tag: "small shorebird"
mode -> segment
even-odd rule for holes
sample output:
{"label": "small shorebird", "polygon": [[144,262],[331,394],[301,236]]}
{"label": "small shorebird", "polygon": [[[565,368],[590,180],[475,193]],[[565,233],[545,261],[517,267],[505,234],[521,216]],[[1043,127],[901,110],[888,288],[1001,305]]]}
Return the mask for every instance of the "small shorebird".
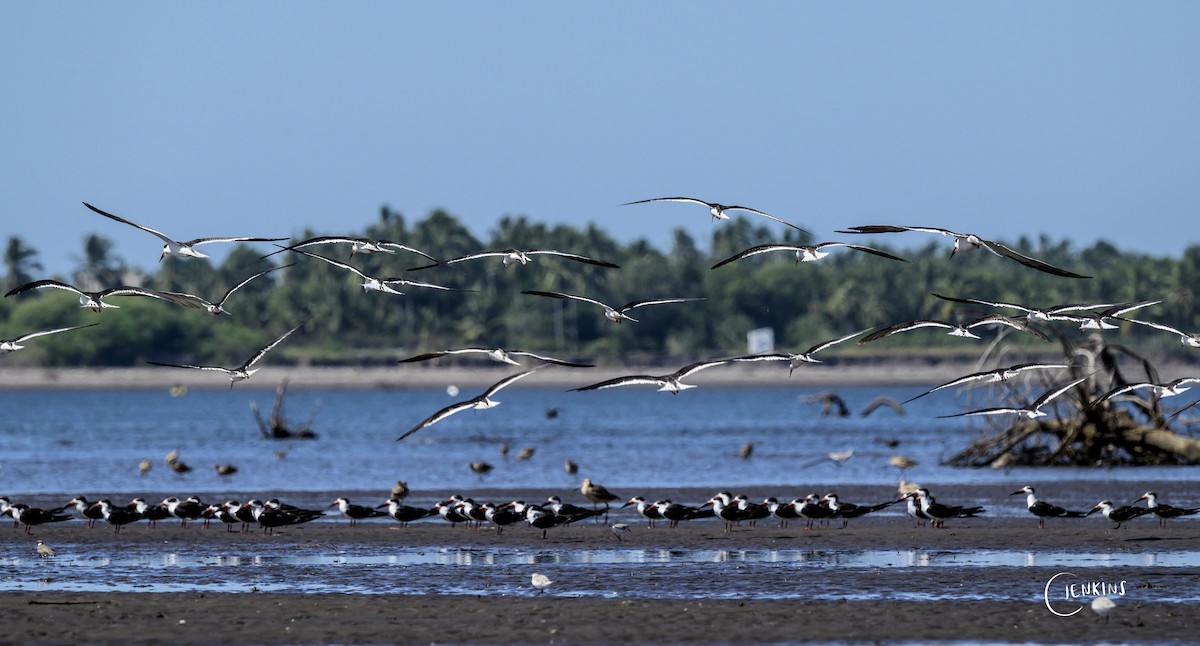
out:
{"label": "small shorebird", "polygon": [[[889,465],[897,468],[900,470],[902,479],[908,469],[918,466],[919,463],[915,460],[903,455],[894,455],[889,457],[888,461]],[[904,493],[912,493],[910,492],[901,492]]]}
{"label": "small shorebird", "polygon": [[481,479],[494,469],[493,465],[481,460],[477,461],[469,462],[469,467],[472,472],[475,473],[481,477]]}
{"label": "small shorebird", "polygon": [[420,430],[436,423],[458,412],[469,409],[485,410],[497,406],[500,402],[490,399],[496,392],[542,368],[540,366],[535,368],[507,376],[491,386],[481,394],[473,398],[447,406],[433,414],[411,429],[400,436],[397,442]]}
{"label": "small shorebird", "polygon": [[1090,604],[1092,611],[1098,616],[1096,621],[1099,621],[1099,617],[1103,617],[1106,625],[1109,619],[1108,614],[1117,607],[1115,603],[1109,596],[1096,596]]}
{"label": "small shorebird", "polygon": [[1040,529],[1045,529],[1045,518],[1050,517],[1077,518],[1085,517],[1087,513],[1080,511],[1069,511],[1064,508],[1036,499],[1034,487],[1026,486],[1009,495],[1027,494],[1027,508],[1030,513],[1038,517],[1038,525]]}
{"label": "small shorebird", "polygon": [[935,227],[921,227],[886,225],[853,226],[844,231],[836,231],[840,233],[865,234],[892,233],[910,231],[916,231],[939,234],[953,237],[955,241],[951,254],[976,248],[983,248],[997,256],[1010,259],[1028,267],[1047,273],[1064,277],[1084,279],[1091,277],[1071,272],[1019,253],[1000,243],[984,239],[974,234],[966,234]]}
{"label": "small shorebird", "polygon": [[405,294],[391,286],[400,285],[427,288],[448,291],[465,291],[451,287],[396,278],[383,279],[371,276],[348,264],[337,261],[312,253],[300,250],[293,250],[294,252],[318,259],[337,267],[347,270],[363,279],[362,285],[364,292],[375,291],[398,295]]}
{"label": "small shorebird", "polygon": [[622,534],[626,534],[631,533],[631,529],[628,524],[622,523],[617,523],[610,526],[611,533],[617,538],[618,542],[622,541]]}
{"label": "small shorebird", "polygon": [[165,293],[193,301],[213,316],[231,315],[224,307],[224,302],[236,291],[252,281],[268,273],[281,269],[292,266],[292,264],[271,268],[255,274],[247,278],[225,292],[225,293],[217,302],[211,302],[199,296],[178,292],[165,292]]}
{"label": "small shorebird", "polygon": [[1088,408],[1094,407],[1101,403],[1119,395],[1136,390],[1151,390],[1153,395],[1162,398],[1175,396],[1184,393],[1192,388],[1188,384],[1200,383],[1200,378],[1194,377],[1186,377],[1173,380],[1165,383],[1141,382],[1127,384],[1113,389],[1103,395],[1090,404]]}
{"label": "small shorebird", "polygon": [[36,551],[40,559],[41,558],[48,558],[56,555],[56,551],[47,545],[39,538],[36,543]]}
{"label": "small shorebird", "polygon": [[103,309],[121,307],[104,301],[108,297],[125,295],[149,297],[166,301],[179,305],[194,308],[198,306],[191,300],[174,294],[139,287],[127,286],[115,287],[97,291],[85,291],[66,283],[51,279],[43,279],[19,286],[6,293],[5,297],[12,296],[36,289],[45,288],[53,288],[72,292],[78,294],[81,307],[88,308],[98,313]]}
{"label": "small shorebird", "polygon": [[433,264],[411,268],[410,271],[415,271],[443,265],[450,265],[474,259],[489,257],[501,257],[503,266],[507,267],[513,264],[525,265],[531,260],[530,256],[541,255],[550,255],[588,264],[609,268],[620,268],[617,264],[576,254],[544,249],[525,250],[510,249],[506,250],[478,252],[440,262],[435,260]]}
{"label": "small shorebird", "polygon": [[583,391],[603,389],[623,386],[648,384],[659,386],[658,391],[677,395],[679,391],[697,387],[693,384],[684,384],[681,380],[695,373],[710,367],[732,363],[736,359],[722,359],[694,363],[684,367],[673,373],[658,376],[644,375],[631,375],[618,377],[582,387],[571,389],[571,391]]}
{"label": "small shorebird", "polygon": [[199,238],[184,242],[177,241],[160,232],[106,212],[86,202],[82,202],[86,207],[95,212],[111,219],[134,227],[149,233],[159,238],[165,243],[160,256],[160,262],[166,255],[175,255],[183,257],[202,258],[207,258],[208,256],[196,250],[195,247],[204,244],[220,242],[271,242],[287,240],[284,238],[238,237],[215,237]]}
{"label": "small shorebird", "polygon": [[226,463],[214,464],[214,471],[220,476],[229,476],[237,473],[238,469],[236,466]]}
{"label": "small shorebird", "polygon": [[700,204],[708,208],[713,220],[726,220],[731,219],[726,211],[742,211],[757,214],[790,227],[798,231],[811,235],[807,230],[767,213],[749,207],[734,205],[725,205],[690,197],[660,197],[634,201],[621,204],[622,206],[655,202],[679,202]]}
{"label": "small shorebird", "polygon": [[1200,333],[1187,333],[1172,327],[1163,324],[1151,322],[1128,318],[1122,319],[1133,323],[1176,334],[1180,337],[1180,341],[1183,345],[1194,348],[1200,348]]}
{"label": "small shorebird", "polygon": [[264,258],[286,251],[299,249],[304,247],[328,244],[351,244],[350,258],[359,253],[365,254],[378,253],[396,254],[396,250],[406,251],[417,254],[437,263],[437,259],[417,249],[389,240],[379,240],[357,237],[327,236],[316,236],[294,244],[283,247],[279,250],[266,255]]}
{"label": "small shorebird", "polygon": [[592,482],[590,478],[585,478],[580,487],[581,494],[595,505],[603,503],[607,509],[610,503],[619,499],[619,497],[613,494],[602,485]]}
{"label": "small shorebird", "polygon": [[570,476],[575,476],[578,472],[578,464],[569,458],[565,458],[564,463],[564,471]]}
{"label": "small shorebird", "polygon": [[714,269],[741,259],[760,254],[778,251],[794,251],[796,264],[816,261],[828,256],[829,252],[823,250],[836,247],[844,247],[897,261],[908,262],[903,258],[869,247],[842,242],[824,242],[813,245],[802,245],[783,243],[776,243],[764,244],[751,247],[713,265],[710,269]]}
{"label": "small shorebird", "polygon": [[1047,392],[1025,407],[999,407],[983,409],[950,415],[938,416],[942,418],[949,418],[966,416],[987,415],[1016,414],[1031,419],[1048,415],[1040,409],[1059,396],[1090,378],[1089,375],[1070,382],[1063,386]]}
{"label": "small shorebird", "polygon": [[508,350],[497,348],[470,347],[458,349],[426,353],[399,360],[399,363],[419,362],[450,355],[469,354],[483,354],[492,361],[514,365],[522,365],[512,357],[530,357],[543,362],[572,367],[594,367],[594,364],[583,364],[571,362],[520,350]]}
{"label": "small shorebird", "polygon": [[743,357],[742,360],[769,360],[790,361],[789,376],[793,373],[795,369],[805,363],[822,363],[813,356],[822,350],[841,343],[866,332],[869,328],[842,337],[822,342],[801,353],[778,353],[759,355],[755,355],[751,357]]}
{"label": "small shorebird", "polygon": [[1167,519],[1180,517],[1200,513],[1200,507],[1194,508],[1184,508],[1176,507],[1163,503],[1158,503],[1156,492],[1147,492],[1137,500],[1147,500],[1147,507],[1159,518],[1159,527],[1165,527]]}
{"label": "small shorebird", "polygon": [[1069,364],[1058,364],[1024,363],[1002,368],[969,374],[939,385],[903,402],[905,404],[942,389],[975,382],[990,383],[1004,382],[1026,372],[1042,370],[1063,369],[1071,368]]}
{"label": "small shorebird", "polygon": [[676,298],[650,299],[634,301],[615,308],[597,300],[581,296],[550,291],[530,290],[523,290],[522,294],[534,295],[553,298],[574,300],[598,305],[605,309],[604,314],[606,319],[618,324],[625,320],[633,322],[639,321],[627,315],[627,311],[640,307],[651,305],[706,300],[702,298]]}
{"label": "small shorebird", "polygon": [[288,331],[252,355],[245,363],[235,368],[229,368],[217,366],[201,366],[185,364],[176,364],[147,361],[152,365],[222,372],[226,373],[230,379],[230,389],[238,381],[249,379],[259,369],[251,367],[257,362],[269,351],[305,324],[301,323]]}
{"label": "small shorebird", "polygon": [[956,324],[943,321],[926,319],[910,321],[889,326],[875,331],[859,340],[858,344],[865,344],[898,333],[926,327],[933,327],[949,329],[948,335],[979,339],[980,337],[971,332],[971,328],[986,325],[1002,325],[1031,333],[1044,341],[1050,340],[1045,334],[1033,327],[1026,321],[999,315],[990,315],[981,317],[967,323]]}
{"label": "small shorebird", "polygon": [[538,573],[533,573],[531,577],[531,585],[541,593],[542,593],[555,582],[545,575]]}
{"label": "small shorebird", "polygon": [[1099,503],[1090,511],[1086,515],[1090,515],[1099,511],[1107,518],[1112,521],[1117,523],[1114,529],[1119,529],[1122,523],[1142,515],[1148,514],[1153,512],[1153,508],[1144,508],[1129,506],[1125,506],[1115,507],[1110,500],[1104,500]]}
{"label": "small shorebird", "polygon": [[94,326],[100,324],[94,323],[92,324],[54,329],[29,333],[10,340],[0,340],[0,351],[12,352],[25,348],[21,343],[29,339]]}

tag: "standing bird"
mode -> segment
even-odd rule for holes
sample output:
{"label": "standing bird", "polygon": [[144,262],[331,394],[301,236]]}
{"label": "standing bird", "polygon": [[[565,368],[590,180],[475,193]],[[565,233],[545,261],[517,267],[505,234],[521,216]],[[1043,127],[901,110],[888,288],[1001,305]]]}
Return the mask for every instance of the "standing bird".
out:
{"label": "standing bird", "polygon": [[543,592],[555,582],[545,575],[538,573],[533,573],[531,579],[531,585],[541,593],[545,593]]}
{"label": "standing bird", "polygon": [[36,543],[36,551],[40,559],[41,558],[48,558],[56,555],[56,551],[47,545],[39,538]]}
{"label": "standing bird", "polygon": [[106,212],[90,204],[83,202],[86,207],[95,212],[110,219],[132,226],[157,237],[165,243],[160,256],[160,261],[168,255],[196,258],[208,258],[208,256],[196,250],[195,247],[204,244],[220,242],[273,242],[286,240],[286,238],[238,237],[215,237],[199,238],[184,242],[177,241],[156,230],[135,223],[115,215]]}
{"label": "standing bird", "polygon": [[482,478],[492,471],[494,466],[484,461],[474,461],[468,464],[471,470]]}
{"label": "standing bird", "polygon": [[1079,518],[1087,516],[1086,512],[1078,511],[1070,511],[1063,508],[1037,499],[1035,495],[1035,489],[1031,486],[1026,486],[1009,495],[1017,495],[1023,493],[1027,495],[1027,508],[1030,513],[1038,517],[1039,526],[1040,530],[1045,528],[1045,518],[1050,517]]}
{"label": "standing bird", "polygon": [[305,324],[301,323],[256,352],[243,364],[235,368],[230,368],[215,366],[204,366],[164,363],[149,361],[147,363],[160,366],[195,369],[199,370],[223,372],[229,376],[231,390],[235,382],[248,379],[260,369],[251,367],[256,363],[268,352]]}
{"label": "standing bird", "polygon": [[1142,508],[1130,506],[1115,506],[1108,500],[1104,500],[1099,503],[1090,511],[1086,515],[1090,515],[1099,511],[1107,518],[1112,521],[1117,523],[1114,529],[1119,529],[1122,523],[1142,515],[1148,514],[1153,512],[1153,508]]}
{"label": "standing bird", "polygon": [[570,476],[575,476],[578,472],[578,465],[573,461],[569,458],[564,459],[564,471]]}
{"label": "standing bird", "polygon": [[86,325],[54,329],[29,333],[23,335],[13,339],[5,340],[0,340],[0,351],[12,352],[25,348],[21,343],[29,339],[94,326],[100,324],[95,323]]}
{"label": "standing bird", "polygon": [[97,291],[85,291],[66,283],[51,279],[44,279],[25,284],[15,288],[6,293],[5,297],[12,296],[36,289],[47,288],[58,289],[75,293],[79,296],[79,300],[81,307],[90,309],[97,313],[104,309],[121,307],[107,302],[103,299],[113,296],[143,296],[166,301],[181,306],[193,308],[197,307],[196,303],[191,300],[171,293],[158,291],[139,287],[127,286],[115,287]]}
{"label": "standing bird", "polygon": [[390,498],[398,501],[402,501],[408,497],[410,493],[409,488],[406,481],[399,481],[392,487]]}
{"label": "standing bird", "polygon": [[612,493],[603,486],[592,482],[590,478],[585,478],[580,487],[581,494],[595,506],[599,504],[604,504],[606,509],[610,507],[609,503],[619,500],[619,497]]}
{"label": "standing bird", "polygon": [[495,393],[509,385],[539,370],[545,366],[540,366],[535,368],[507,376],[491,386],[481,394],[473,398],[450,405],[438,411],[396,439],[399,441],[424,428],[432,425],[458,412],[469,409],[484,410],[497,406],[500,402],[489,399]]}
{"label": "standing bird", "polygon": [[1146,493],[1137,500],[1147,500],[1147,507],[1159,518],[1159,527],[1165,527],[1166,520],[1194,514],[1200,513],[1200,507],[1194,508],[1181,508],[1158,502],[1156,493],[1151,491]]}
{"label": "standing bird", "polygon": [[628,524],[622,523],[617,523],[610,526],[611,533],[617,538],[618,541],[622,541],[622,534],[631,533],[631,529]]}
{"label": "standing bird", "polygon": [[651,305],[706,300],[702,298],[671,298],[639,300],[630,302],[615,308],[595,299],[581,296],[551,291],[525,290],[520,293],[531,295],[579,301],[601,306],[604,310],[604,317],[611,322],[619,324],[624,320],[635,322],[639,321],[627,315],[626,312],[636,308]]}
{"label": "standing bird", "polygon": [[749,207],[734,205],[725,205],[690,197],[660,197],[634,201],[621,204],[622,206],[655,202],[681,202],[698,204],[708,207],[711,216],[714,221],[731,219],[726,211],[743,211],[759,215],[783,224],[803,233],[811,235],[807,230],[785,221],[777,217]]}
{"label": "standing bird", "polygon": [[349,524],[353,526],[360,520],[388,516],[387,512],[372,508],[359,505],[351,504],[347,497],[339,497],[329,506],[337,507],[342,515],[349,519]]}
{"label": "standing bird", "polygon": [[215,464],[214,469],[219,476],[230,476],[238,472],[238,470],[236,466],[226,463],[222,463],[220,464]]}

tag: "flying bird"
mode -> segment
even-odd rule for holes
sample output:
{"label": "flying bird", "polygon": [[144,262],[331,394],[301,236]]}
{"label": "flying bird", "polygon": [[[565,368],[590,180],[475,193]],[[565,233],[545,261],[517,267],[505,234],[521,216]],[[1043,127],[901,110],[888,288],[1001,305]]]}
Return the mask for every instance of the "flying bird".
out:
{"label": "flying bird", "polygon": [[971,328],[986,325],[1002,325],[1031,333],[1044,341],[1050,340],[1045,334],[1033,327],[1026,321],[999,315],[988,315],[964,324],[957,324],[936,320],[922,319],[896,324],[876,331],[859,340],[858,344],[865,344],[900,332],[904,332],[925,327],[936,327],[950,330],[949,335],[979,339],[980,337],[971,332]]}
{"label": "flying bird", "polygon": [[1004,368],[996,369],[969,374],[939,385],[903,402],[905,404],[942,389],[970,383],[980,382],[985,384],[990,383],[1004,382],[1026,372],[1070,368],[1070,364],[1023,363]]}
{"label": "flying bird", "polygon": [[163,292],[139,287],[127,286],[115,287],[97,291],[84,291],[72,285],[52,279],[43,279],[19,286],[6,293],[5,297],[12,296],[36,289],[45,288],[51,288],[78,293],[81,306],[99,312],[103,309],[121,307],[104,301],[104,299],[113,296],[132,295],[149,297],[166,301],[186,307],[195,308],[199,306],[190,299],[167,292]]}
{"label": "flying bird", "polygon": [[386,240],[376,240],[368,238],[333,236],[317,236],[282,248],[263,257],[268,257],[289,250],[295,250],[309,246],[329,244],[351,244],[350,258],[357,253],[369,254],[374,253],[396,254],[396,250],[406,251],[417,254],[437,263],[437,259],[424,252],[397,242]]}
{"label": "flying bird", "polygon": [[410,271],[421,270],[441,265],[450,265],[474,259],[490,257],[501,257],[504,267],[518,263],[524,266],[531,260],[530,256],[539,255],[551,255],[588,264],[609,268],[620,268],[617,264],[576,254],[544,249],[525,250],[509,249],[508,250],[479,252],[451,259],[433,264],[411,268]]}
{"label": "flying bird", "polygon": [[1186,377],[1173,380],[1165,383],[1141,382],[1128,384],[1114,388],[1094,401],[1088,408],[1094,407],[1102,402],[1122,394],[1136,390],[1152,390],[1153,394],[1161,398],[1179,395],[1191,389],[1190,384],[1200,383],[1200,378],[1192,377]]}
{"label": "flying bird", "polygon": [[1163,324],[1133,319],[1127,318],[1125,320],[1133,323],[1147,326],[1156,329],[1176,334],[1180,337],[1180,341],[1183,345],[1194,348],[1200,348],[1200,333],[1187,333],[1172,327]]}
{"label": "flying bird", "polygon": [[485,410],[497,406],[500,402],[490,399],[496,392],[542,368],[541,366],[535,368],[507,376],[491,386],[481,394],[473,398],[450,405],[438,411],[396,439],[399,441],[420,430],[436,423],[458,412],[469,409]]}
{"label": "flying bird", "polygon": [[744,360],[769,360],[790,361],[789,376],[793,373],[796,368],[805,363],[820,363],[821,361],[813,356],[820,351],[848,340],[867,331],[866,329],[838,338],[822,342],[801,353],[774,353],[741,358]]}
{"label": "flying bird", "polygon": [[362,285],[364,292],[371,291],[378,291],[402,296],[404,293],[390,286],[392,285],[403,285],[451,291],[463,291],[456,288],[396,278],[382,279],[370,276],[350,265],[315,254],[301,250],[293,250],[294,252],[318,259],[337,267],[350,271],[363,279]]}
{"label": "flying bird", "polygon": [[0,351],[12,352],[25,348],[21,343],[29,339],[94,326],[100,324],[94,323],[92,324],[54,329],[29,333],[10,340],[0,340]]}
{"label": "flying bird", "polygon": [[202,366],[183,364],[164,363],[148,361],[152,365],[222,372],[226,373],[230,379],[230,388],[238,381],[248,379],[260,369],[251,367],[257,362],[268,352],[305,324],[302,322],[259,350],[240,366],[233,368],[229,368],[217,366]]}
{"label": "flying bird", "polygon": [[695,203],[708,207],[713,220],[731,219],[726,211],[743,211],[759,215],[783,224],[803,233],[811,235],[807,230],[774,216],[753,208],[734,205],[724,205],[689,197],[663,197],[661,198],[653,198],[624,203],[620,205],[630,205],[664,201],[675,202]]}
{"label": "flying bird", "polygon": [[111,219],[134,227],[154,235],[164,242],[160,260],[168,255],[197,258],[207,258],[208,256],[196,250],[195,247],[204,244],[220,242],[272,242],[286,240],[286,238],[238,237],[215,237],[199,238],[184,242],[177,241],[160,232],[106,212],[86,202],[82,202],[86,207],[99,214]]}
{"label": "flying bird", "polygon": [[984,239],[974,234],[966,234],[935,227],[921,227],[886,225],[854,226],[837,233],[866,234],[891,233],[910,231],[916,231],[939,234],[953,237],[955,241],[951,256],[958,252],[982,247],[996,256],[1010,259],[1028,267],[1050,274],[1064,277],[1084,279],[1091,277],[1064,270],[1037,259],[1021,254],[1000,243]]}
{"label": "flying bird", "polygon": [[898,261],[908,262],[904,259],[879,250],[864,246],[841,242],[825,242],[813,245],[800,245],[785,243],[775,243],[758,245],[747,249],[719,262],[710,268],[715,269],[722,266],[750,256],[777,251],[794,251],[796,264],[816,261],[830,254],[825,249],[836,247],[846,247],[850,249],[871,254]]}
{"label": "flying bird", "polygon": [[942,418],[947,418],[967,416],[988,415],[1015,414],[1031,419],[1048,415],[1040,409],[1072,388],[1087,380],[1091,376],[1089,375],[1070,382],[1063,386],[1047,392],[1038,398],[1031,404],[1025,407],[1004,407],[988,408],[950,415],[938,416]]}
{"label": "flying bird", "polygon": [[1078,317],[1074,317],[1069,313],[1076,312],[1098,310],[1119,307],[1123,305],[1118,303],[1082,304],[1070,304],[1054,306],[1046,308],[1038,308],[1016,303],[969,298],[961,298],[932,293],[931,295],[943,300],[959,303],[983,305],[993,307],[1014,309],[1024,312],[1027,319],[1040,322],[1059,321],[1078,321]]}
{"label": "flying bird", "polygon": [[606,319],[618,324],[623,320],[638,322],[638,320],[627,315],[627,311],[640,307],[651,305],[706,300],[702,298],[673,298],[640,300],[631,302],[615,308],[597,300],[581,296],[550,291],[526,290],[520,293],[546,297],[581,301],[601,306],[605,310],[604,315]]}
{"label": "flying bird", "polygon": [[236,291],[252,281],[270,272],[292,266],[292,264],[271,268],[255,274],[247,278],[225,292],[225,294],[216,302],[211,302],[201,297],[190,294],[178,292],[164,292],[174,296],[193,301],[200,307],[204,308],[208,313],[214,316],[227,315],[231,314],[223,307],[226,300]]}
{"label": "flying bird", "polygon": [[514,365],[522,365],[512,357],[521,356],[527,356],[543,362],[571,367],[594,367],[594,364],[583,364],[571,362],[520,350],[506,350],[498,348],[489,348],[472,347],[460,349],[426,353],[399,360],[400,363],[420,362],[449,355],[464,354],[484,354],[492,361]]}
{"label": "flying bird", "polygon": [[690,364],[670,374],[657,376],[645,375],[631,375],[618,377],[582,387],[571,389],[572,392],[604,389],[615,387],[646,384],[659,386],[658,391],[677,395],[679,391],[697,387],[693,384],[684,384],[681,380],[697,372],[712,367],[732,363],[738,359],[719,359]]}

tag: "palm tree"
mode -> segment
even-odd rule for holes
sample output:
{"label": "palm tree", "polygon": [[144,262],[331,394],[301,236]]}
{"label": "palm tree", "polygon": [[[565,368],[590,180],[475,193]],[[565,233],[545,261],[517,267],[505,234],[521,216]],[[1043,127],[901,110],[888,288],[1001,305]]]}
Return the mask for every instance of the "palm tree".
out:
{"label": "palm tree", "polygon": [[24,241],[18,236],[9,236],[4,256],[5,276],[4,287],[5,291],[33,281],[32,272],[43,270],[43,265],[35,259],[38,253],[35,249],[26,245]]}

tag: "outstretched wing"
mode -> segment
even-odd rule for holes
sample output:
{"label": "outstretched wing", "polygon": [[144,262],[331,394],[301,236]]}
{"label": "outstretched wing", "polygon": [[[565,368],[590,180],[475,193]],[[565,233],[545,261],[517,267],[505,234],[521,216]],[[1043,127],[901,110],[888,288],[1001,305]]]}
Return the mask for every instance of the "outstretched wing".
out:
{"label": "outstretched wing", "polygon": [[871,328],[869,328],[835,339],[823,342],[810,348],[802,354],[807,355],[811,355],[834,345],[839,344],[866,332]]}
{"label": "outstretched wing", "polygon": [[609,307],[604,303],[597,300],[581,296],[551,291],[529,290],[523,290],[522,294],[536,295],[546,297],[581,301],[601,306],[607,309]]}
{"label": "outstretched wing", "polygon": [[19,337],[13,340],[14,343],[19,343],[29,339],[47,335],[55,334],[67,331],[91,327],[100,324],[98,323],[94,323],[92,324],[54,329],[29,333]]}
{"label": "outstretched wing", "polygon": [[302,323],[294,327],[260,350],[251,357],[241,368],[247,370],[263,357],[269,351],[280,343],[285,339],[304,325],[304,321]]}
{"label": "outstretched wing", "polygon": [[452,404],[440,410],[397,438],[397,441],[402,440],[414,433],[424,428],[434,424],[460,411],[472,408],[483,397],[477,397],[469,400]]}
{"label": "outstretched wing", "polygon": [[1092,278],[1056,267],[1045,262],[1019,253],[1012,249],[1000,243],[980,239],[981,245],[993,253],[1010,259],[1037,270],[1054,275],[1071,278],[1085,279]]}
{"label": "outstretched wing", "polygon": [[935,327],[951,329],[957,326],[942,321],[930,320],[915,320],[907,322],[896,324],[876,331],[859,340],[858,344],[865,344],[894,334],[924,327]]}
{"label": "outstretched wing", "polygon": [[800,251],[807,248],[799,245],[779,243],[771,243],[759,245],[749,248],[715,264],[710,269],[714,269],[747,257],[775,251]]}
{"label": "outstretched wing", "polygon": [[552,250],[533,250],[524,252],[527,255],[533,255],[537,254],[546,255],[553,255],[593,265],[611,268],[619,268],[619,265],[609,262],[592,258],[578,254],[568,253]]}
{"label": "outstretched wing", "polygon": [[36,289],[47,287],[69,291],[81,295],[86,295],[81,290],[71,285],[52,279],[44,279],[35,281],[13,288],[3,296],[8,297]]}
{"label": "outstretched wing", "polygon": [[703,298],[667,298],[663,299],[650,299],[634,301],[626,304],[616,310],[620,312],[623,312],[640,307],[651,305],[673,303],[706,300]]}
{"label": "outstretched wing", "polygon": [[111,219],[134,227],[149,233],[159,238],[166,244],[179,244],[174,240],[158,231],[133,222],[116,215],[104,211],[86,202],[82,203],[91,210],[101,215]]}
{"label": "outstretched wing", "polygon": [[505,387],[543,368],[545,366],[540,366],[505,377],[488,388],[480,397],[487,398],[494,394]]}
{"label": "outstretched wing", "polygon": [[583,391],[603,389],[615,387],[634,385],[653,385],[662,386],[667,383],[662,377],[646,375],[629,375],[610,379],[586,386],[570,389],[570,391]]}

